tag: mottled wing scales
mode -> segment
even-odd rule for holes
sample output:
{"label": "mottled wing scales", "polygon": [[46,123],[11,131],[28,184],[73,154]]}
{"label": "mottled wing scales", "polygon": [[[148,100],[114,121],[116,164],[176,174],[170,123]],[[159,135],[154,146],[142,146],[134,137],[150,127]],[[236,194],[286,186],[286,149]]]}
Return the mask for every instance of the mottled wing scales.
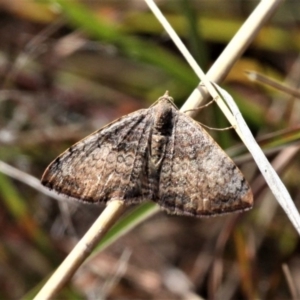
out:
{"label": "mottled wing scales", "polygon": [[147,200],[153,200],[170,213],[197,216],[213,215],[248,209],[252,207],[252,193],[248,184],[239,170],[231,160],[200,125],[192,119],[177,110],[174,106],[171,98],[166,94],[157,101],[151,108],[137,111],[119,119],[87,137],[71,147],[50,164],[43,175],[42,183],[52,189],[74,198],[89,202],[106,202],[112,199],[122,200],[127,204],[136,203]]}
{"label": "mottled wing scales", "polygon": [[85,138],[74,145],[67,150],[48,166],[42,178],[42,183],[52,189],[76,199],[80,199],[84,201],[93,202],[107,201],[115,198],[122,199],[130,203],[136,203],[146,199],[148,192],[141,184],[146,181],[144,172],[146,163],[145,154],[146,154],[145,147],[148,143],[149,136],[151,129],[151,116],[147,114],[147,110],[140,110],[119,119]]}
{"label": "mottled wing scales", "polygon": [[160,177],[158,200],[154,200],[166,210],[171,213],[195,216],[212,215],[245,210],[252,207],[252,193],[248,184],[245,180],[243,175],[232,161],[199,124],[189,117],[176,110],[174,117],[173,126],[173,132],[168,143],[165,157],[163,162]]}

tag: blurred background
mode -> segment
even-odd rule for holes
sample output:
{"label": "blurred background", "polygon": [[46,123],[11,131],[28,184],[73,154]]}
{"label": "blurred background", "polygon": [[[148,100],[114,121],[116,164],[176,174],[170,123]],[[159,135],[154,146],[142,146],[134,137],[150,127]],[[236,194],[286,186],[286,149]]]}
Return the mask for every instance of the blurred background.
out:
{"label": "blurred background", "polygon": [[[0,0],[0,270],[0,299],[30,299],[49,275],[60,263],[105,207],[58,200],[47,196],[38,181],[47,165],[64,150],[88,134],[117,118],[140,108],[147,108],[168,89],[179,108],[198,84],[197,78],[142,0],[87,1],[63,0],[42,1],[24,0]],[[78,271],[70,284],[61,293],[58,299],[298,299],[300,276],[299,237],[289,220],[270,192],[252,159],[233,130],[221,131],[208,131],[236,162],[253,188],[255,203],[253,210],[244,213],[201,219],[173,216],[160,212],[145,220],[131,231],[95,255]],[[300,115],[299,99],[258,82],[250,81],[245,71],[258,72],[297,90],[300,80],[300,7],[298,1],[285,1],[232,69],[222,84],[234,97],[254,135],[268,157],[273,162],[296,204],[300,209],[300,159],[299,155]],[[159,0],[157,4],[203,69],[207,71],[259,2],[236,0]],[[218,107],[214,104],[199,112],[197,119],[208,126],[222,128],[229,125]],[[132,209],[127,211],[129,225]]]}

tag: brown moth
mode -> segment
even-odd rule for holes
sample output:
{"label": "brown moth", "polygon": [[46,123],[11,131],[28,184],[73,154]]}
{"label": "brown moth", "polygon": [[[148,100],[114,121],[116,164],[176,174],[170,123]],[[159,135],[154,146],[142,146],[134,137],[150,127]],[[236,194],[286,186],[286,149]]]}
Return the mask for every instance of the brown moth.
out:
{"label": "brown moth", "polygon": [[126,204],[133,204],[151,200],[157,203],[169,213],[201,217],[251,209],[253,202],[253,198],[251,190],[243,175],[234,163],[201,126],[191,118],[178,110],[174,104],[173,100],[167,93],[148,109],[141,109],[118,119],[88,136],[69,148],[52,162],[46,170],[42,178],[42,184],[58,192],[76,199],[91,203],[104,202],[114,199],[122,200]]}

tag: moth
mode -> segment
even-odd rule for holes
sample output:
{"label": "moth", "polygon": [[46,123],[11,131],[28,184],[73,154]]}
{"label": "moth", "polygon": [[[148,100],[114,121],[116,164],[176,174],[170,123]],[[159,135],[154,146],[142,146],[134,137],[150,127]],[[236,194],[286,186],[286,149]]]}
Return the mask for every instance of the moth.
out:
{"label": "moth", "polygon": [[115,199],[122,200],[126,205],[135,204],[151,200],[158,204],[169,213],[183,215],[201,217],[251,209],[253,202],[253,198],[251,190],[243,175],[233,162],[203,128],[200,124],[177,109],[172,98],[167,93],[148,109],[141,109],[116,120],[76,143],[55,159],[47,168],[42,177],[42,184],[60,193],[79,200],[92,203],[105,202]]}

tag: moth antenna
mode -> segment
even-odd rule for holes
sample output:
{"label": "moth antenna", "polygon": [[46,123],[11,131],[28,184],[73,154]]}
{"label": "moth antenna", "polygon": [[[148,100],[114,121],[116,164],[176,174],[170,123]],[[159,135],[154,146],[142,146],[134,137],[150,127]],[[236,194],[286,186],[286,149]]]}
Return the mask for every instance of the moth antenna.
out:
{"label": "moth antenna", "polygon": [[206,104],[202,106],[191,109],[186,110],[182,113],[184,113],[192,111],[198,111],[209,106],[215,102],[215,99],[213,99]]}
{"label": "moth antenna", "polygon": [[210,130],[221,131],[223,131],[233,129],[236,127],[234,126],[230,126],[223,128],[218,128],[210,127],[198,121],[195,122],[199,123],[202,127],[204,127]]}

